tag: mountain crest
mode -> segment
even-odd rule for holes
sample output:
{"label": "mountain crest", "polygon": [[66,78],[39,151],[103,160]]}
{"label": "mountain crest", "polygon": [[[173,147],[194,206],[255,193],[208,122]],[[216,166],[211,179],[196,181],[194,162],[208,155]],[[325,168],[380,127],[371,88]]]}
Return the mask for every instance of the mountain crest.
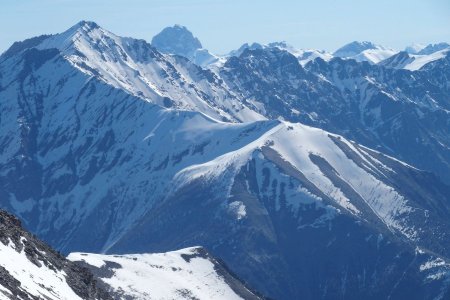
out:
{"label": "mountain crest", "polygon": [[436,52],[439,51],[450,48],[450,44],[443,42],[435,44],[430,44],[425,47],[418,52],[416,53],[419,55],[428,55]]}
{"label": "mountain crest", "polygon": [[91,21],[82,20],[75,25],[73,26],[75,27],[87,29],[96,29],[101,27],[96,23],[97,22]]}

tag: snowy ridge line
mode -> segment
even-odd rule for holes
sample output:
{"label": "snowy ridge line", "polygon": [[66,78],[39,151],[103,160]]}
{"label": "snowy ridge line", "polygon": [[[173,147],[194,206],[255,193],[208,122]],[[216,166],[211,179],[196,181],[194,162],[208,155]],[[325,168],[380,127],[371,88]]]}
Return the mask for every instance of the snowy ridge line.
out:
{"label": "snowy ridge line", "polygon": [[[36,49],[59,49],[64,57],[81,71],[91,76],[97,76],[106,83],[125,90],[136,96],[153,103],[167,107],[183,108],[202,112],[219,120],[240,121],[247,121],[264,119],[264,117],[250,109],[236,99],[217,77],[209,71],[204,70],[187,60],[174,56],[162,54],[145,41],[120,37],[100,27],[96,23],[83,21],[63,33],[52,36],[46,39],[38,45]],[[165,74],[162,79],[160,74]]]}

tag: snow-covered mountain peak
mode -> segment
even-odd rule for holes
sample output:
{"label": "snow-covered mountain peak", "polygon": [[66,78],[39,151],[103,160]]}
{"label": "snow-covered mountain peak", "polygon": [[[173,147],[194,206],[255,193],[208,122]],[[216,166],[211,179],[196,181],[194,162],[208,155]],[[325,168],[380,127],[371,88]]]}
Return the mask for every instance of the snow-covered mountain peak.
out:
{"label": "snow-covered mountain peak", "polygon": [[380,47],[371,42],[367,41],[363,41],[361,42],[357,41],[353,41],[353,42],[347,44],[336,50],[333,54],[334,56],[343,57],[348,57],[357,55],[362,52],[366,50],[379,48]]}
{"label": "snow-covered mountain peak", "polygon": [[[92,22],[82,21],[60,34],[35,38],[19,43],[1,57],[5,59],[32,48],[39,51],[58,49],[61,56],[73,66],[87,75],[100,80],[110,85],[123,90],[146,101],[167,107],[199,111],[219,120],[248,121],[264,118],[248,108],[233,95],[216,75],[209,70],[205,70],[188,60],[182,57],[163,54],[143,40],[118,36]],[[203,61],[208,60],[209,55],[200,49],[195,52],[195,57]]]}
{"label": "snow-covered mountain peak", "polygon": [[[53,35],[42,41],[36,48],[40,50],[51,49],[58,49],[62,55],[77,68],[90,75],[97,75],[109,83],[115,81],[115,72],[119,73],[117,65],[134,67],[129,62],[141,60],[143,58],[138,56],[145,54],[154,56],[158,55],[150,45],[141,40],[120,37],[90,21],[81,21],[62,33]],[[127,50],[133,46],[134,54]],[[112,64],[116,65],[114,68]],[[112,68],[111,72],[108,71]]]}
{"label": "snow-covered mountain peak", "polygon": [[[328,62],[320,58],[302,67],[303,52],[283,43],[249,45],[239,57],[231,57],[214,73],[193,63],[191,58],[161,53],[145,41],[120,37],[89,22],[80,22],[62,34],[34,38],[17,44],[0,59],[0,203],[25,219],[28,227],[62,251],[125,253],[164,252],[200,244],[224,260],[243,278],[274,299],[298,299],[308,288],[313,295],[322,295],[326,289],[328,298],[362,299],[361,293],[374,293],[376,299],[386,299],[394,288],[405,295],[414,287],[421,290],[416,295],[436,295],[446,275],[422,289],[425,277],[417,264],[412,267],[416,246],[447,259],[450,242],[449,201],[450,189],[435,177],[359,144],[365,144],[410,162],[424,168],[429,163],[445,175],[448,158],[448,78],[449,55],[416,73],[355,61],[382,57],[383,49],[367,49],[351,59],[337,57]],[[329,270],[341,270],[347,280],[345,295],[339,294],[343,286],[334,284]],[[411,55],[402,52],[397,58],[400,64]],[[432,258],[423,254],[424,270]],[[311,283],[310,274],[316,274],[317,283]],[[252,121],[263,115],[271,120]],[[370,282],[359,282],[362,277],[371,278]],[[281,120],[304,123],[321,129]],[[355,268],[345,268],[356,261]],[[395,283],[402,277],[402,287]]]}
{"label": "snow-covered mountain peak", "polygon": [[398,52],[396,51],[373,43],[368,41],[359,42],[355,41],[345,45],[334,52],[333,56],[337,57],[354,59],[358,61],[367,61],[374,64],[386,59],[391,56]]}
{"label": "snow-covered mountain peak", "polygon": [[72,27],[76,29],[91,30],[100,28],[100,27],[97,23],[93,21],[82,20],[78,23]]}

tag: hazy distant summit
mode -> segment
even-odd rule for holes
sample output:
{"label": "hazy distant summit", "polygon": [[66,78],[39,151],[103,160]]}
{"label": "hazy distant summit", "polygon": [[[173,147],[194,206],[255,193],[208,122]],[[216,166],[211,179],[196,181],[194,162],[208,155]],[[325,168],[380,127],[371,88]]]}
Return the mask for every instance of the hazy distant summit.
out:
{"label": "hazy distant summit", "polygon": [[173,54],[183,56],[189,59],[195,63],[202,66],[213,63],[213,62],[217,61],[217,57],[213,55],[206,49],[204,49],[200,41],[184,26],[178,25],[164,28],[160,33],[153,37],[151,44],[161,52],[167,54]]}
{"label": "hazy distant summit", "polygon": [[194,37],[192,33],[184,26],[178,25],[173,26],[164,28],[160,33],[153,37],[151,44],[159,50],[164,53],[175,54],[185,56],[190,56],[198,49],[202,48],[202,45],[198,38]]}

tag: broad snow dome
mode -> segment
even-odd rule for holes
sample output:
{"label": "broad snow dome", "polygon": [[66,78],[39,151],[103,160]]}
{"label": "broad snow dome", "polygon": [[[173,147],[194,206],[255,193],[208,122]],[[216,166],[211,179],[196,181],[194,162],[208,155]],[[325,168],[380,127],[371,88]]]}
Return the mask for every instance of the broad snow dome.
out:
{"label": "broad snow dome", "polygon": [[201,49],[202,45],[200,41],[184,26],[179,25],[175,25],[172,27],[167,27],[163,29],[160,33],[153,37],[151,44],[159,50],[164,53],[181,55],[187,57],[191,56],[197,49]]}
{"label": "broad snow dome", "polygon": [[360,62],[363,61],[368,61],[369,63],[376,64],[390,57],[398,52],[398,51],[368,42],[369,41],[359,42],[355,41],[344,46],[335,51],[333,54],[336,57],[340,57],[346,59],[353,59]]}
{"label": "broad snow dome", "polygon": [[357,55],[365,50],[374,49],[378,48],[377,47],[377,46],[371,42],[365,41],[361,42],[355,41],[345,45],[334,52],[333,55],[339,57],[349,57]]}

